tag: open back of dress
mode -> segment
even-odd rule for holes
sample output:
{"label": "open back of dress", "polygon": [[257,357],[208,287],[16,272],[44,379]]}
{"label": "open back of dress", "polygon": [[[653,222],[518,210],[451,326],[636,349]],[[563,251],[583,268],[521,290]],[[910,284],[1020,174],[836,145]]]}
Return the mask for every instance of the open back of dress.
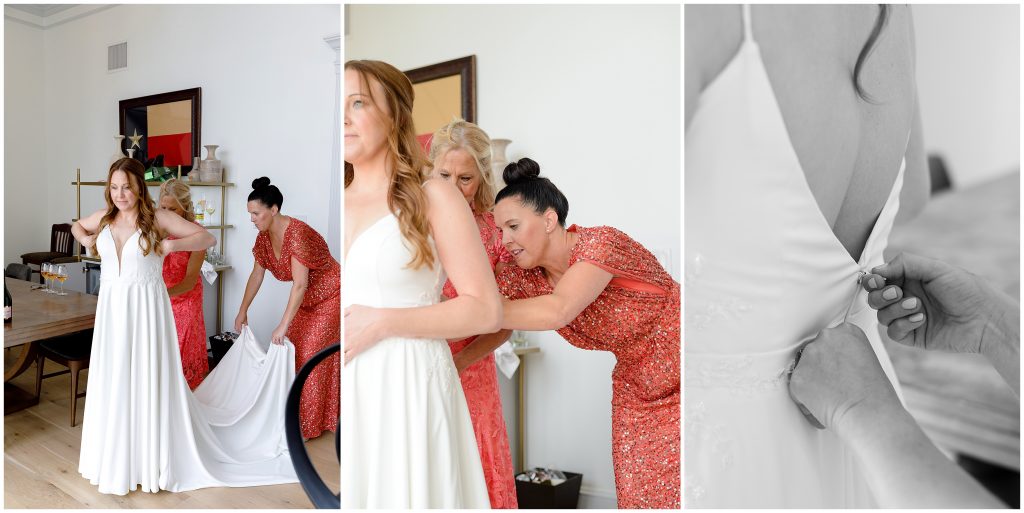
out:
{"label": "open back of dress", "polygon": [[683,287],[686,296],[685,335],[685,494],[687,507],[827,508],[873,506],[873,502],[855,462],[832,433],[812,428],[789,398],[787,386],[797,347],[823,329],[848,321],[858,325],[867,334],[887,374],[895,383],[892,367],[878,334],[877,322],[858,283],[860,274],[883,262],[882,255],[898,209],[906,162],[892,164],[896,179],[857,262],[834,235],[807,184],[750,27],[749,9],[744,5],[745,38],[736,56],[702,94],[686,135],[686,274]]}

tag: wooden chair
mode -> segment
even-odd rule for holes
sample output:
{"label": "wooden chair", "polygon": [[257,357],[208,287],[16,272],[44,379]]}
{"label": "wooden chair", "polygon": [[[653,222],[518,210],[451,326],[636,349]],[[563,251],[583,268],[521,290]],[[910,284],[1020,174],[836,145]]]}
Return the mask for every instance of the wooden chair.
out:
{"label": "wooden chair", "polygon": [[9,277],[26,281],[31,281],[31,277],[33,270],[28,265],[15,263],[9,263],[5,269],[5,277]]}
{"label": "wooden chair", "polygon": [[[51,229],[50,250],[45,252],[35,252],[23,254],[21,256],[23,264],[40,266],[44,263],[48,263],[60,258],[68,258],[73,256],[73,249],[74,239],[71,233],[71,225],[66,223],[52,225]],[[42,283],[42,277],[40,274],[40,283]],[[33,270],[37,274],[40,270]]]}
{"label": "wooden chair", "polygon": [[[78,385],[79,373],[89,367],[93,329],[66,336],[53,338],[40,342],[38,348],[35,392],[36,398],[40,397],[42,380],[47,378],[70,373],[71,379],[69,396],[70,404],[70,426],[74,427],[76,422],[77,400],[86,396],[86,391],[78,392]],[[68,368],[67,369],[43,375],[43,369],[46,358]]]}

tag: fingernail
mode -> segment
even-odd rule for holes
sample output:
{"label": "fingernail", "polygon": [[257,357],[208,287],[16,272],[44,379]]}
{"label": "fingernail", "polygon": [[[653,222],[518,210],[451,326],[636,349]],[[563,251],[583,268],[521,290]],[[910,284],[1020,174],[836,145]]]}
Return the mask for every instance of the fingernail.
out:
{"label": "fingernail", "polygon": [[882,297],[887,300],[891,300],[895,299],[898,295],[897,291],[894,287],[890,287],[883,292]]}
{"label": "fingernail", "polygon": [[878,288],[877,281],[875,277],[873,277],[869,279],[869,285],[871,289],[876,289]]}
{"label": "fingernail", "polygon": [[909,321],[914,323],[921,322],[924,318],[924,314],[919,312],[912,315],[908,317]]}
{"label": "fingernail", "polygon": [[916,308],[918,304],[917,298],[912,297],[904,300],[901,304],[904,309],[910,310]]}

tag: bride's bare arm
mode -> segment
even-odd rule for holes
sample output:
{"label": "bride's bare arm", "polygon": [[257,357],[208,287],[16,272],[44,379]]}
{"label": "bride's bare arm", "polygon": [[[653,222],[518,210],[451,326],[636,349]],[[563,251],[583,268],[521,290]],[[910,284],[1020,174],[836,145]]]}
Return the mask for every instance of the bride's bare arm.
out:
{"label": "bride's bare arm", "polygon": [[216,244],[216,238],[206,230],[191,222],[187,221],[181,217],[168,211],[158,210],[156,214],[156,222],[164,232],[176,238],[174,241],[166,239],[162,242],[165,254],[176,251],[203,251]]}
{"label": "bride's bare arm", "polygon": [[429,180],[424,187],[429,203],[428,217],[440,262],[452,283],[459,292],[458,297],[434,305],[412,308],[371,308],[355,304],[345,309],[345,352],[347,361],[379,340],[392,337],[425,338],[458,338],[498,331],[501,327],[501,301],[490,265],[481,241],[478,229],[468,205],[453,185],[439,180]]}
{"label": "bride's bare arm", "polygon": [[73,223],[71,228],[72,234],[79,243],[85,248],[90,249],[94,247],[99,226],[103,216],[107,212],[104,210],[98,210],[92,214]]}

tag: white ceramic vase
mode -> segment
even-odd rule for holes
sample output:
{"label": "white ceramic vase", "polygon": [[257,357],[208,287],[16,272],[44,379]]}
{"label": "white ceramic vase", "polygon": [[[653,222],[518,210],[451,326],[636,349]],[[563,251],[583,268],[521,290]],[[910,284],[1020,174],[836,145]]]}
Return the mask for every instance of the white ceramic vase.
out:
{"label": "white ceramic vase", "polygon": [[126,157],[122,150],[123,140],[126,138],[122,135],[117,135],[113,137],[115,141],[116,150],[110,160],[110,164],[122,158]]}
{"label": "white ceramic vase", "polygon": [[492,153],[491,164],[492,174],[496,185],[500,184],[499,189],[505,186],[503,178],[503,171],[508,162],[505,152],[507,147],[512,141],[508,139],[491,139],[491,149]]}
{"label": "white ceramic vase", "polygon": [[204,182],[218,182],[222,181],[222,162],[216,158],[216,151],[219,145],[204,145],[207,151],[207,158],[200,162],[199,179]]}

